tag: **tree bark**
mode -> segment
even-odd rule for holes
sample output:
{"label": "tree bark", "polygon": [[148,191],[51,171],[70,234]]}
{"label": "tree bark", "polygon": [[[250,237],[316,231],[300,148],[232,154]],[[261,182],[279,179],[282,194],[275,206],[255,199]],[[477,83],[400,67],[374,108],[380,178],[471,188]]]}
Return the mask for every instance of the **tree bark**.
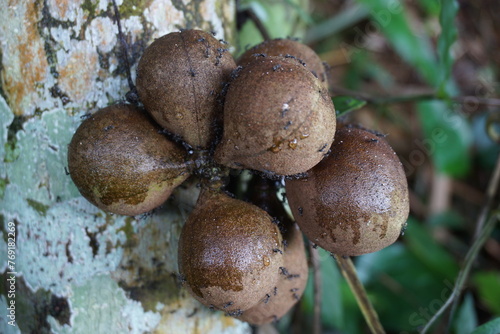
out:
{"label": "tree bark", "polygon": [[[192,180],[176,191],[173,198],[151,214],[135,218],[108,214],[88,203],[80,194],[65,171],[68,145],[83,116],[122,99],[127,91],[126,60],[118,35],[113,2],[106,0],[1,0],[0,25],[0,193],[0,333],[199,333],[246,333],[250,330],[248,325],[203,307],[185,292],[177,277],[177,246],[180,230],[197,197],[197,188]],[[198,28],[215,32],[217,37],[234,42],[235,10],[233,0],[146,0],[142,1],[116,0],[134,77],[136,64],[144,49],[155,38],[181,28]],[[12,310],[9,305],[15,305],[14,322]]]}

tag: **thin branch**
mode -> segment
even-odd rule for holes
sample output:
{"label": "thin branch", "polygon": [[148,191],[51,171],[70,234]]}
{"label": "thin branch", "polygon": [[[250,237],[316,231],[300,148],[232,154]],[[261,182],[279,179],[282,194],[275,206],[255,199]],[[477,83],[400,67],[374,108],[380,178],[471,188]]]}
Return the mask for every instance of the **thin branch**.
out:
{"label": "thin branch", "polygon": [[[398,103],[411,102],[434,100],[446,100],[446,98],[441,97],[433,92],[428,92],[420,94],[393,96],[378,97],[339,87],[331,87],[331,93],[339,95],[348,95],[359,99],[364,100],[368,103],[376,105],[381,105]],[[484,98],[473,96],[457,96],[455,97],[450,97],[449,100],[461,104],[470,104],[489,106],[500,106],[500,99],[490,98]]]}
{"label": "thin branch", "polygon": [[360,281],[353,263],[349,257],[343,257],[332,254],[337,261],[336,261],[342,273],[355,297],[365,319],[370,329],[373,334],[383,334],[385,331],[380,322],[377,314],[367,295],[363,285]]}
{"label": "thin branch", "polygon": [[[452,321],[457,302],[468,276],[473,263],[479,251],[484,245],[488,239],[496,223],[500,218],[500,213],[498,212],[490,215],[493,205],[494,199],[498,190],[500,178],[500,156],[499,154],[494,171],[489,181],[486,197],[487,196],[486,202],[476,222],[476,232],[473,244],[469,250],[464,261],[464,266],[458,276],[452,293],[443,306],[438,310],[421,331],[422,334],[427,332],[432,325],[449,306],[453,304],[452,310],[450,314],[449,322]],[[485,222],[488,218],[489,215],[489,221],[484,225]],[[500,207],[498,207],[496,211],[500,211]]]}
{"label": "thin branch", "polygon": [[121,23],[120,14],[115,0],[112,0],[115,13],[116,22],[118,30],[118,38],[121,44],[121,45],[125,67],[129,88],[132,95],[128,94],[127,98],[132,102],[136,104],[136,88],[132,80],[131,72],[130,70],[131,66],[129,61],[128,50],[128,45],[125,38],[122,30]]}
{"label": "thin branch", "polygon": [[311,263],[313,270],[313,278],[314,296],[313,319],[313,334],[321,334],[321,314],[322,292],[321,275],[319,257],[318,251],[316,247],[309,241],[309,247]]}
{"label": "thin branch", "polygon": [[490,179],[487,190],[486,195],[486,200],[485,204],[482,209],[476,225],[475,235],[475,239],[477,239],[482,229],[487,218],[488,213],[490,212],[493,206],[494,199],[496,194],[498,190],[500,177],[500,154],[497,158],[496,165],[493,173]]}
{"label": "thin branch", "polygon": [[248,17],[255,25],[257,29],[258,29],[264,40],[271,40],[271,37],[268,32],[266,27],[252,9],[245,9],[242,13]]}
{"label": "thin branch", "polygon": [[[474,241],[476,241],[480,238],[485,222],[487,219],[489,214],[493,208],[494,199],[498,189],[500,177],[500,154],[497,159],[496,166],[494,171],[490,179],[486,195],[487,199],[485,205],[484,205],[476,223],[476,230],[474,238]],[[452,307],[450,313],[448,324],[448,329],[451,326],[454,316],[456,309],[458,306],[459,294],[454,298]],[[486,243],[487,239],[483,241]],[[463,280],[465,281],[467,277]]]}
{"label": "thin branch", "polygon": [[422,334],[426,333],[432,325],[454,301],[456,299],[460,296],[471,269],[473,263],[478,253],[488,239],[496,224],[500,219],[500,207],[498,207],[496,211],[491,215],[481,233],[472,246],[466,256],[464,266],[458,276],[453,290],[450,296],[439,310],[434,315],[420,332]]}

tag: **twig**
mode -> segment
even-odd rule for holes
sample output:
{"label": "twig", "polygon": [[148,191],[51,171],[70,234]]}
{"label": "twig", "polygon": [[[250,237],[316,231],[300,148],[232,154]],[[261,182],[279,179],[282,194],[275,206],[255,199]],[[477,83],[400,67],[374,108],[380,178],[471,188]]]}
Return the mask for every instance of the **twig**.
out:
{"label": "twig", "polygon": [[[496,164],[495,169],[490,179],[486,195],[487,200],[480,214],[476,223],[476,231],[474,237],[474,242],[477,242],[479,239],[483,230],[483,227],[486,220],[493,207],[494,198],[497,192],[500,178],[500,156],[499,154]],[[458,303],[459,297],[461,290],[454,298],[452,307],[450,313],[448,324],[448,329],[451,326]],[[488,238],[486,237],[481,248],[486,242]],[[486,235],[488,236],[493,231],[491,231]],[[464,279],[464,283],[467,278],[468,274]],[[470,260],[473,261],[474,259]]]}
{"label": "twig", "polygon": [[488,214],[492,208],[494,199],[498,189],[500,177],[500,154],[497,158],[496,165],[493,173],[489,182],[486,194],[486,201],[483,207],[477,222],[476,225],[475,235],[475,239],[477,239],[482,229]]}
{"label": "twig", "polygon": [[[482,231],[470,249],[466,256],[464,266],[458,276],[452,293],[443,305],[434,315],[420,332],[422,334],[426,333],[432,325],[442,314],[460,295],[468,276],[473,263],[478,253],[484,244],[488,239],[496,224],[500,219],[500,207],[498,207],[496,211],[491,215]],[[452,317],[450,315],[450,322]]]}
{"label": "twig", "polygon": [[[498,188],[500,177],[500,155],[498,156],[494,171],[489,181],[487,192],[487,199],[476,222],[476,231],[473,244],[469,250],[464,261],[464,266],[458,276],[452,293],[446,302],[433,316],[422,330],[421,333],[426,333],[432,325],[449,306],[453,304],[453,307],[450,313],[449,323],[451,323],[456,306],[457,301],[462,291],[464,285],[467,279],[472,265],[479,251],[488,239],[495,225],[496,221],[500,219],[500,213],[498,212],[491,215],[485,226],[484,224],[492,209],[495,196]],[[498,207],[496,211],[500,211],[500,207]]]}
{"label": "twig", "polygon": [[[373,334],[386,334],[380,322],[377,314],[373,306],[369,300],[363,285],[360,281],[353,263],[349,257],[340,257],[332,253],[332,257],[336,260],[342,274],[348,283],[352,292],[355,297],[367,323],[370,329]],[[316,250],[310,242],[309,244],[314,275],[314,289],[315,293],[314,298],[314,315],[315,323],[317,323],[318,333],[321,331],[320,325],[320,321],[315,319],[320,315],[322,309],[318,309],[321,304],[321,291],[319,288],[321,285],[319,267],[319,261],[316,254]],[[288,209],[287,213],[292,220],[293,216]],[[314,261],[318,261],[317,265]]]}
{"label": "twig", "polygon": [[[377,97],[342,88],[338,87],[333,87],[330,91],[334,94],[351,96],[360,99],[364,100],[368,103],[376,105],[381,105],[398,103],[422,101],[433,100],[446,100],[446,98],[438,96],[436,93],[432,92],[420,94],[409,95],[393,96]],[[500,106],[500,99],[490,98],[484,98],[473,96],[458,96],[454,97],[450,97],[449,100],[461,104],[473,103],[479,105],[496,106]]]}
{"label": "twig", "polygon": [[322,292],[321,275],[319,258],[318,251],[310,241],[309,243],[309,247],[311,263],[313,270],[313,278],[314,296],[313,319],[313,334],[321,334],[321,314]]}
{"label": "twig", "polygon": [[257,29],[258,29],[264,40],[268,40],[272,39],[268,32],[266,27],[252,9],[246,9],[241,13],[247,16],[255,25]]}
{"label": "twig", "polygon": [[385,332],[380,322],[377,314],[367,295],[363,285],[360,281],[357,275],[356,270],[350,258],[339,256],[332,254],[336,260],[342,273],[355,297],[365,319],[370,329],[373,334],[383,334]]}
{"label": "twig", "polygon": [[136,92],[136,88],[132,80],[130,68],[130,64],[128,54],[128,45],[123,34],[121,23],[119,10],[115,0],[112,0],[113,4],[118,31],[118,37],[120,41],[122,49],[123,57],[125,64],[125,68],[130,92],[134,93]]}

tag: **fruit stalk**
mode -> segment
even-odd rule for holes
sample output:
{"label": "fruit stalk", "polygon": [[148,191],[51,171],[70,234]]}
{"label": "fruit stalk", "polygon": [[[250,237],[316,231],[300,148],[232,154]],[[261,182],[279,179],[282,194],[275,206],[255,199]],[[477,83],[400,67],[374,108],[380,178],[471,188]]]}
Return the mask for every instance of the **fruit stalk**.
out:
{"label": "fruit stalk", "polygon": [[370,301],[367,295],[363,285],[360,281],[353,263],[350,257],[346,256],[346,257],[336,255],[332,253],[332,255],[335,259],[344,277],[349,285],[351,290],[353,293],[365,319],[370,329],[371,333],[376,334],[383,334],[385,332],[379,320],[378,315]]}

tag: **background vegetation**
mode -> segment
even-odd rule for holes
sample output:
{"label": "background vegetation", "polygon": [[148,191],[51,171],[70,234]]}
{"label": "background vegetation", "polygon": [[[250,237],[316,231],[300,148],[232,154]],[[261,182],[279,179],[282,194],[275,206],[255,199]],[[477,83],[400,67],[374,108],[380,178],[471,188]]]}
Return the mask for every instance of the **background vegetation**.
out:
{"label": "background vegetation", "polygon": [[[264,39],[252,15],[258,18],[271,38],[294,36],[315,49],[330,67],[330,88],[338,112],[353,111],[340,117],[344,121],[357,123],[384,133],[403,163],[410,187],[411,212],[406,233],[397,243],[379,252],[358,257],[353,262],[386,331],[392,333],[420,332],[433,317],[437,319],[432,327],[423,330],[438,333],[500,333],[500,228],[496,225],[500,209],[497,191],[499,166],[500,100],[496,98],[499,92],[500,23],[495,16],[500,10],[500,3],[492,0],[475,1],[429,0],[398,1],[386,0],[310,0],[286,0],[264,1],[247,0],[239,2],[239,53]],[[319,250],[319,263],[321,282],[321,325],[325,333],[366,333],[367,326],[352,294],[330,254]],[[278,326],[283,333],[301,333],[313,327],[314,301],[312,278],[298,309],[280,322]],[[437,317],[452,294],[456,297],[441,316]]]}

